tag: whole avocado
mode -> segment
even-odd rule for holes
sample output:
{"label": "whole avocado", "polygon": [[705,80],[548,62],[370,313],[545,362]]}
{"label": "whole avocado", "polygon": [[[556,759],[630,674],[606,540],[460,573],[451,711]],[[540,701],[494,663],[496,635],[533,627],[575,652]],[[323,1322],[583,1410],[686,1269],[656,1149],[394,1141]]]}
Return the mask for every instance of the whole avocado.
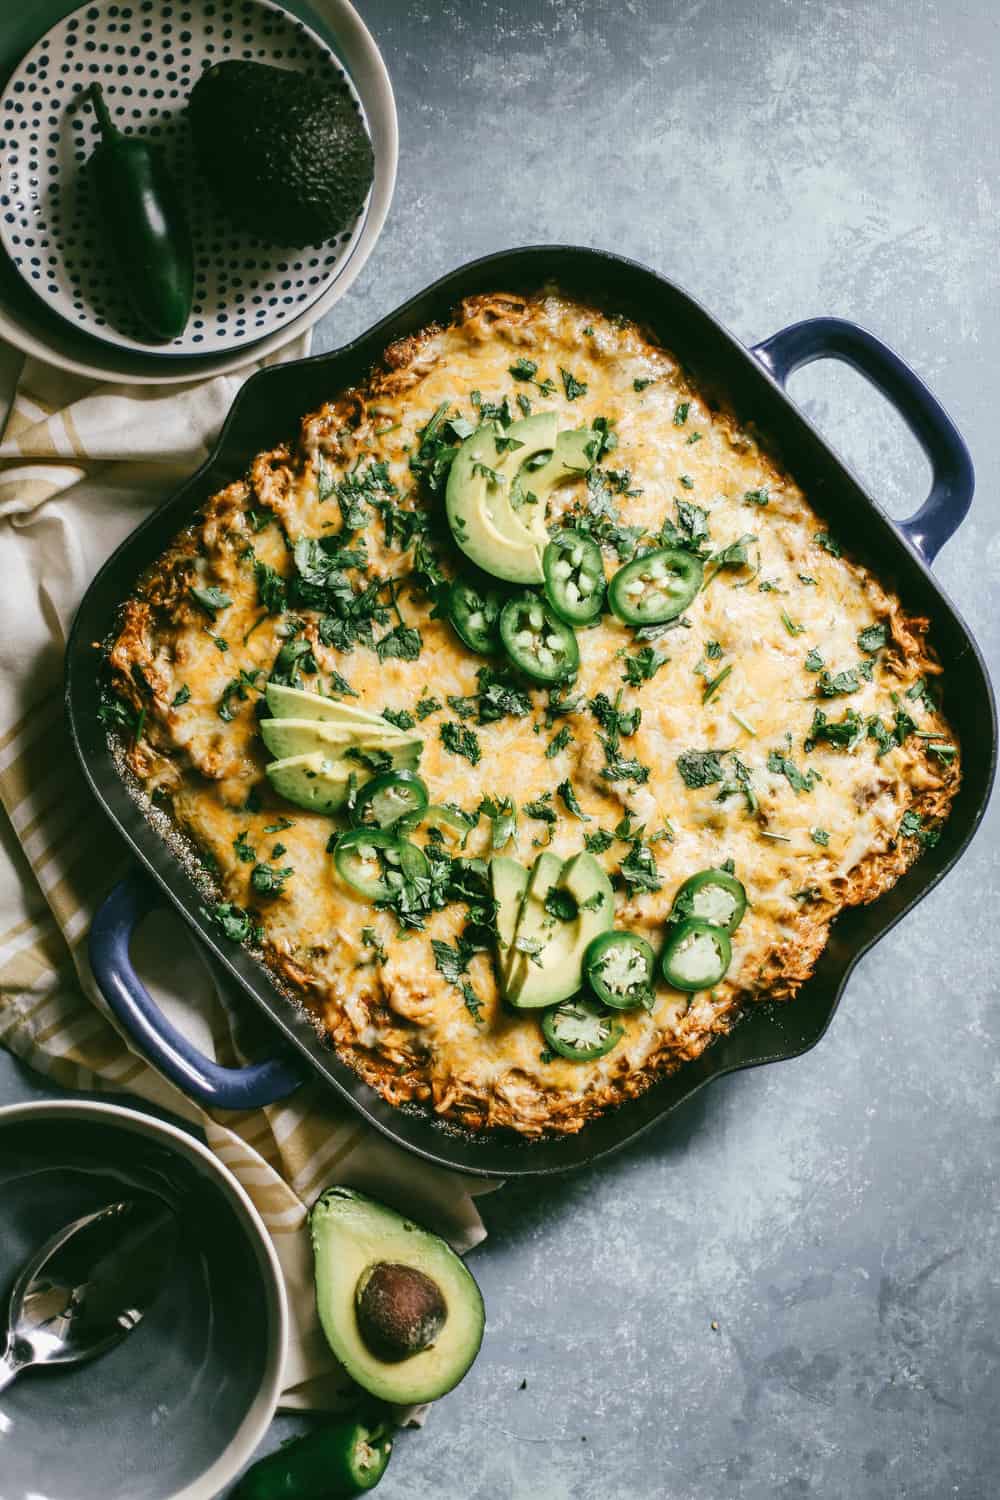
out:
{"label": "whole avocado", "polygon": [[348,227],[359,214],[374,177],[372,144],[352,97],[342,82],[323,80],[252,61],[231,60],[207,68],[194,87],[188,105],[195,144],[205,172],[235,224],[272,243],[300,246],[322,243]]}

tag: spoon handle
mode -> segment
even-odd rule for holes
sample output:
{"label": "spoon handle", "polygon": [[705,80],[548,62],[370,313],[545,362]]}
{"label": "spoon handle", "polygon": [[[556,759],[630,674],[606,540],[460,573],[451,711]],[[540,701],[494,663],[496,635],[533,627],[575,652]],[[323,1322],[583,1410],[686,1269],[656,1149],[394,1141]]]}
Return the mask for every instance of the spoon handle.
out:
{"label": "spoon handle", "polygon": [[17,1346],[14,1341],[10,1341],[5,1349],[0,1355],[0,1392],[10,1385],[17,1376],[31,1360],[19,1359],[17,1353]]}

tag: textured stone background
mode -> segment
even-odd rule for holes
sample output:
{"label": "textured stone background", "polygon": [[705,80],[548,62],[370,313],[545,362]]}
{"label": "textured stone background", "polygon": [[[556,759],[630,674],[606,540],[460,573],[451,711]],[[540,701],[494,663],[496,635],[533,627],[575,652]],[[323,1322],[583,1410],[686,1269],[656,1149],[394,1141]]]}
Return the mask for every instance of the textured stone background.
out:
{"label": "textured stone background", "polygon": [[[997,1200],[997,819],[993,816],[955,872],[858,967],[828,1037],[805,1059],[726,1080],[607,1167],[546,1187],[509,1187],[483,1204],[491,1238],[474,1259],[490,1313],[483,1355],[463,1385],[437,1407],[424,1433],[404,1434],[379,1500],[800,1500],[993,1499],[1000,1467]],[[835,312],[868,324],[928,378],[967,435],[979,470],[979,500],[936,568],[991,657],[1000,643],[996,420],[998,124],[993,89],[1000,23],[992,0],[937,5],[926,0],[426,0],[359,0],[396,82],[402,141],[399,187],[388,227],[359,284],[320,328],[318,348],[335,347],[443,271],[478,253],[521,243],[563,240],[619,249],[681,281],[748,342],[804,315]],[[895,516],[914,509],[927,479],[924,462],[890,410],[850,372],[819,365],[795,378],[792,389]],[[1,1058],[2,1098],[28,1096],[38,1085]],[[272,1441],[297,1428],[282,1418]]]}

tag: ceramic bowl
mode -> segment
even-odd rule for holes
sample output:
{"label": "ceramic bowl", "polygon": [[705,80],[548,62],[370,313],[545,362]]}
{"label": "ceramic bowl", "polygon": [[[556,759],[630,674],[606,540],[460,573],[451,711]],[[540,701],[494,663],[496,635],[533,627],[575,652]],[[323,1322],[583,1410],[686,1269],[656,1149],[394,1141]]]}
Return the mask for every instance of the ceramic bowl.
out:
{"label": "ceramic bowl", "polygon": [[[96,0],[58,22],[24,57],[0,93],[0,239],[6,252],[0,271],[0,337],[47,361],[95,378],[133,383],[175,383],[232,371],[263,357],[304,332],[343,295],[363,266],[382,228],[394,187],[398,147],[395,106],[386,69],[374,42],[348,0],[317,0],[297,7],[311,22],[270,0],[134,0],[125,4]],[[191,159],[183,102],[204,65],[224,57],[247,57],[306,72],[334,71],[366,120],[375,152],[374,181],[364,211],[336,242],[304,250],[269,246],[233,229],[215,208]],[[92,114],[79,97],[92,79],[100,80],[116,123],[140,131],[164,146],[189,194],[196,249],[195,307],[183,337],[166,346],[144,346],[118,305],[78,169],[97,139]]]}
{"label": "ceramic bowl", "polygon": [[147,1188],[180,1203],[182,1245],[163,1291],[136,1330],[105,1356],[76,1368],[28,1370],[0,1395],[0,1493],[9,1500],[209,1500],[240,1474],[271,1422],[279,1394],[287,1325],[284,1288],[274,1248],[249,1198],[229,1172],[193,1135],[133,1109],[87,1101],[43,1101],[0,1108],[0,1294],[5,1315],[7,1293],[19,1267],[56,1228],[125,1194],[130,1186]]}

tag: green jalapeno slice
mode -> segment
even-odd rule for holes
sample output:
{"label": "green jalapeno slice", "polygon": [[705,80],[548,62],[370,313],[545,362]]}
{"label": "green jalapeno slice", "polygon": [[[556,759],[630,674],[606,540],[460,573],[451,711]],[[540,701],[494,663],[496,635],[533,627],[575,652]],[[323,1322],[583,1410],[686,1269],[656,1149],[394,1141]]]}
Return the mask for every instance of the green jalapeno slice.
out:
{"label": "green jalapeno slice", "polygon": [[614,1009],[624,1010],[640,1006],[649,1009],[654,1003],[653,982],[655,960],[652,948],[644,938],[632,932],[613,930],[601,934],[591,942],[584,955],[583,970],[590,987],[601,1002]]}
{"label": "green jalapeno slice", "polygon": [[437,841],[450,848],[464,848],[470,832],[476,825],[476,818],[471,819],[456,809],[443,804],[430,804],[424,807],[405,814],[396,827],[396,831],[407,836],[418,830],[426,835],[429,840]]}
{"label": "green jalapeno slice", "polygon": [[456,580],[451,583],[447,598],[447,611],[449,620],[459,637],[470,650],[480,654],[489,655],[497,653],[500,649],[499,630],[499,618],[503,600],[496,590],[486,587],[480,587],[466,580]]}
{"label": "green jalapeno slice", "polygon": [[724,929],[704,921],[691,919],[680,923],[670,931],[661,956],[661,971],[666,982],[674,988],[690,992],[709,989],[723,978],[731,962],[731,946],[728,934]]}
{"label": "green jalapeno slice", "polygon": [[351,820],[357,826],[389,827],[406,815],[421,811],[428,805],[428,790],[422,779],[413,772],[402,770],[376,774],[357,791],[351,814]]}
{"label": "green jalapeno slice", "polygon": [[553,684],[574,678],[579,665],[579,649],[573,630],[555,615],[538,596],[526,593],[508,601],[500,613],[500,638],[511,663],[527,677],[538,683]]}
{"label": "green jalapeno slice", "polygon": [[597,543],[587,534],[574,530],[564,530],[554,533],[543,555],[544,588],[547,599],[554,613],[569,625],[585,625],[596,619],[601,613],[606,588],[602,553]]}
{"label": "green jalapeno slice", "polygon": [[745,914],[747,902],[745,889],[740,881],[726,871],[710,868],[693,875],[683,882],[674,899],[671,918],[680,921],[692,918],[722,928],[729,934],[734,932]]}
{"label": "green jalapeno slice", "polygon": [[541,1019],[543,1035],[550,1050],[564,1058],[575,1061],[590,1061],[605,1055],[617,1045],[624,1033],[624,1028],[596,1002],[585,996],[578,995],[545,1012]]}
{"label": "green jalapeno slice", "polygon": [[608,587],[608,602],[615,615],[628,625],[641,626],[666,622],[678,616],[691,602],[701,587],[703,576],[703,563],[697,556],[681,548],[666,547],[655,550],[631,561],[614,574]]}
{"label": "green jalapeno slice", "polygon": [[392,1452],[392,1428],[388,1422],[365,1422],[348,1418],[320,1428],[286,1444],[257,1462],[245,1473],[233,1493],[233,1500],[275,1500],[279,1496],[292,1500],[335,1500],[373,1489],[383,1476]]}
{"label": "green jalapeno slice", "polygon": [[334,851],[334,861],[337,872],[352,890],[372,901],[385,899],[391,896],[407,882],[430,873],[426,858],[419,848],[388,829],[358,827],[343,833],[337,841]]}

